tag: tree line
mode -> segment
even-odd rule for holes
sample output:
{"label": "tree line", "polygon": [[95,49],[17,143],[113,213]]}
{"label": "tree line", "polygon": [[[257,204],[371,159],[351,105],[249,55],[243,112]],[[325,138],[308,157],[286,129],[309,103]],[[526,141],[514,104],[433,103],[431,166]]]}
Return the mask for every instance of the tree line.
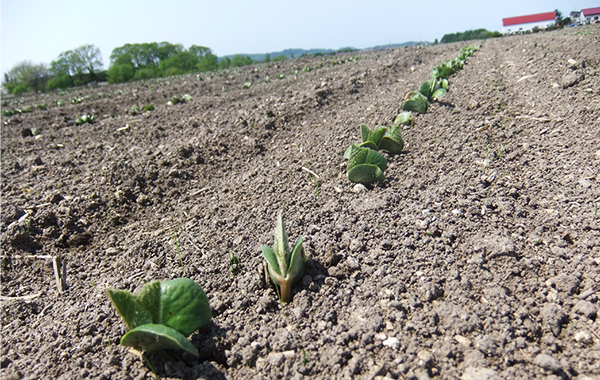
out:
{"label": "tree line", "polygon": [[[4,75],[2,86],[10,93],[16,95],[31,91],[49,91],[83,85],[93,82],[107,81],[111,83],[122,83],[130,81],[185,74],[195,72],[215,71],[232,67],[240,67],[255,63],[253,59],[246,55],[237,55],[220,59],[208,47],[193,45],[186,49],[180,44],[172,44],[168,42],[152,43],[126,44],[113,50],[110,56],[110,65],[108,69],[104,70],[100,49],[92,45],[84,45],[75,49],[63,52],[48,65],[44,64],[34,64],[29,61],[24,61],[16,65]],[[264,61],[268,63],[271,59],[268,54]],[[287,58],[277,56],[274,61]]]}
{"label": "tree line", "polygon": [[445,34],[442,38],[440,42],[443,43],[449,43],[463,41],[484,39],[491,38],[501,37],[503,35],[499,32],[495,31],[493,32],[482,28],[480,29],[472,30],[468,30],[464,32],[459,32],[455,33]]}

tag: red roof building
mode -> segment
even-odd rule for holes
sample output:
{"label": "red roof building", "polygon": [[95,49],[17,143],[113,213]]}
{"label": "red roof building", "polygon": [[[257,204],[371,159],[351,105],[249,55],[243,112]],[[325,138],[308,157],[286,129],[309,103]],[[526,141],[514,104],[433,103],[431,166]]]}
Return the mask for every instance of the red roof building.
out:
{"label": "red roof building", "polygon": [[595,21],[600,19],[600,7],[596,7],[594,8],[582,9],[581,13],[582,13],[581,21],[592,22],[596,22],[598,21]]}
{"label": "red roof building", "polygon": [[547,12],[543,13],[522,16],[503,18],[503,33],[510,33],[521,32],[525,31],[530,30],[537,26],[538,28],[543,29],[549,26],[554,25],[556,16],[554,12]]}

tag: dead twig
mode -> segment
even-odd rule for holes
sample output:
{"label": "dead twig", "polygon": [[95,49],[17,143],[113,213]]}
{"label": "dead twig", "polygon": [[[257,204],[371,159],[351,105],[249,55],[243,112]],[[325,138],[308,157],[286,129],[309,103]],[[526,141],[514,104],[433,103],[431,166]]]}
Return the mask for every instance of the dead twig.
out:
{"label": "dead twig", "polygon": [[67,275],[66,273],[67,269],[66,262],[60,255],[56,256],[52,256],[53,267],[55,278],[57,289],[60,294],[67,288],[67,283],[66,279]]}

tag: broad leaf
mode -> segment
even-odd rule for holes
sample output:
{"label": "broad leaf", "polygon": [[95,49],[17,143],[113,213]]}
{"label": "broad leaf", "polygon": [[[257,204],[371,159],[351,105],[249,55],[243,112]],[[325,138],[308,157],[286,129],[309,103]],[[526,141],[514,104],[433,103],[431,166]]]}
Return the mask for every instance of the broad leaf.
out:
{"label": "broad leaf", "polygon": [[372,149],[373,150],[378,150],[378,147],[376,143],[372,141],[367,141],[360,144],[359,147]]}
{"label": "broad leaf", "polygon": [[429,81],[425,81],[427,82],[422,83],[419,89],[419,92],[424,96],[429,99],[431,94],[431,82]]}
{"label": "broad leaf", "polygon": [[432,99],[438,99],[443,97],[447,92],[447,90],[443,88],[438,88],[432,95]]}
{"label": "broad leaf", "polygon": [[186,337],[176,330],[172,328],[159,324],[145,324],[133,329],[121,338],[121,345],[126,346],[140,348],[149,352],[167,349],[181,349],[186,351],[195,356],[200,356],[197,350]]}
{"label": "broad leaf", "polygon": [[369,150],[368,152],[366,161],[363,163],[371,165],[375,165],[380,168],[382,172],[386,170],[387,168],[387,162],[385,158],[382,154],[377,151],[373,150]]}
{"label": "broad leaf", "polygon": [[386,127],[381,127],[374,131],[370,130],[370,129],[367,125],[363,124],[361,124],[361,135],[363,143],[365,143],[369,141],[372,142],[376,145],[378,145],[381,139],[385,133],[386,133],[387,129]]}
{"label": "broad leaf", "polygon": [[374,165],[363,164],[356,166],[348,172],[348,179],[353,182],[357,183],[368,184],[375,182],[384,180],[385,178],[382,170],[378,166]]}
{"label": "broad leaf", "polygon": [[197,283],[190,279],[186,278],[178,278],[173,280],[161,282],[161,319],[157,322],[173,328],[187,336],[210,321],[211,317],[211,309],[206,295],[202,288]]}
{"label": "broad leaf", "polygon": [[131,293],[127,291],[115,289],[108,289],[107,292],[113,304],[129,329],[132,329],[140,325],[151,323],[153,322],[152,314],[143,305],[138,299],[138,298]]}
{"label": "broad leaf", "polygon": [[380,143],[379,148],[384,151],[386,151],[392,154],[399,154],[403,149],[404,143],[399,126],[394,125],[389,127],[388,131]]}
{"label": "broad leaf", "polygon": [[[407,111],[403,111],[405,112],[400,112],[397,116],[394,121],[394,125],[398,126],[399,125],[405,125],[410,126],[414,125],[414,118],[411,112]],[[389,130],[388,133],[386,134],[389,134]]]}
{"label": "broad leaf", "polygon": [[294,247],[292,254],[290,265],[288,269],[288,272],[294,283],[298,282],[302,277],[305,271],[306,262],[306,258],[302,243],[302,238],[300,237]]}

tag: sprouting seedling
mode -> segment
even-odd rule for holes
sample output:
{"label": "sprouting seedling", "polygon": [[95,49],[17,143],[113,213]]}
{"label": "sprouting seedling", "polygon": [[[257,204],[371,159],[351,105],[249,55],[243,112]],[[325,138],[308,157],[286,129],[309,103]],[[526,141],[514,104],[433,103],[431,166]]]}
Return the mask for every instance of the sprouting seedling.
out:
{"label": "sprouting seedling", "polygon": [[277,76],[278,79],[283,79],[285,78],[285,74],[281,73],[278,73]]}
{"label": "sprouting seedling", "polygon": [[419,91],[422,95],[430,101],[441,98],[447,93],[448,81],[447,79],[432,78],[432,79],[421,84]]}
{"label": "sprouting seedling", "polygon": [[181,100],[182,100],[183,103],[188,102],[192,100],[192,96],[188,94],[184,94],[186,95],[183,95]]}
{"label": "sprouting seedling", "polygon": [[211,318],[211,309],[205,292],[197,283],[187,278],[177,278],[172,280],[162,281],[155,281],[144,286],[137,296],[125,290],[111,289],[106,290],[110,299],[130,331],[121,338],[121,345],[145,350],[150,352],[173,348],[184,350],[198,357],[198,351],[186,337],[209,322]]}
{"label": "sprouting seedling", "polygon": [[300,237],[291,251],[284,223],[282,211],[280,211],[277,218],[276,227],[274,231],[274,246],[271,248],[265,245],[261,248],[266,262],[267,269],[271,279],[278,291],[282,302],[292,302],[292,286],[301,279],[305,271],[306,263],[306,258],[302,243],[302,238]]}
{"label": "sprouting seedling", "polygon": [[266,76],[265,81],[266,83],[270,83],[271,81],[270,77],[268,76]]}
{"label": "sprouting seedling", "polygon": [[[371,130],[366,124],[361,124],[361,135],[362,143],[357,146],[371,149],[376,151],[379,150],[379,145],[383,137],[387,131],[387,127],[383,126],[380,127],[375,130]],[[351,155],[352,149],[352,145],[346,149],[346,150],[343,156],[344,158],[349,159]]]}
{"label": "sprouting seedling", "polygon": [[411,111],[421,113],[425,113],[429,107],[429,103],[427,99],[419,92],[415,91],[411,91],[406,94],[404,104],[403,102],[402,109],[404,111]]}
{"label": "sprouting seedling", "polygon": [[155,376],[156,379],[159,380],[160,380],[160,377],[153,367],[152,365],[146,356],[142,356],[145,363],[147,364],[149,368]]}
{"label": "sprouting seedling", "polygon": [[379,143],[379,149],[387,152],[391,154],[399,154],[403,149],[404,145],[404,141],[402,137],[401,130],[396,124],[391,126],[387,127],[386,134],[384,135]]}
{"label": "sprouting seedling", "polygon": [[240,259],[230,250],[228,250],[229,264],[233,275],[235,276],[240,272],[238,271],[242,268],[242,264]]}
{"label": "sprouting seedling", "polygon": [[175,105],[180,103],[181,101],[181,99],[179,97],[175,96],[173,96],[171,100],[166,104],[169,105]]}
{"label": "sprouting seedling", "polygon": [[143,108],[143,111],[153,111],[155,108],[153,104],[154,103],[151,103],[147,105]]}
{"label": "sprouting seedling", "polygon": [[136,114],[140,113],[140,108],[136,105],[135,105],[130,108],[130,112],[132,115],[136,115]]}
{"label": "sprouting seedling", "polygon": [[252,85],[252,83],[250,82],[246,82],[242,85],[242,89],[249,89]]}
{"label": "sprouting seedling", "polygon": [[409,111],[401,111],[396,117],[393,124],[397,126],[401,125],[412,126],[414,125],[414,118],[413,114]]}
{"label": "sprouting seedling", "polygon": [[356,183],[369,184],[378,181],[383,181],[385,178],[384,172],[387,167],[387,162],[384,156],[376,150],[352,145],[350,148],[350,153],[347,168],[349,180]]}
{"label": "sprouting seedling", "polygon": [[86,123],[88,123],[92,124],[95,120],[95,116],[94,115],[90,115],[87,114],[77,117],[76,122],[78,125],[82,125]]}

